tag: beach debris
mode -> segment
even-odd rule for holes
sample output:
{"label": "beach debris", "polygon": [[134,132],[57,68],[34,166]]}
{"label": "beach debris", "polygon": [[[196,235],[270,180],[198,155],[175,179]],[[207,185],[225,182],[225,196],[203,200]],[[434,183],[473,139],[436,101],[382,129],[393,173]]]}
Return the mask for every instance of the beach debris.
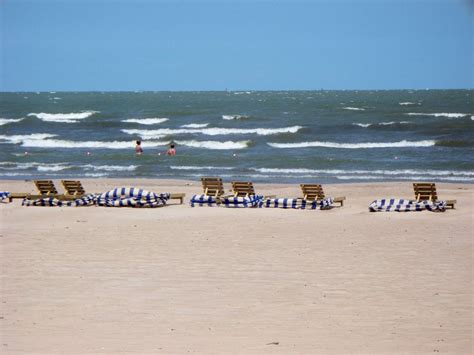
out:
{"label": "beach debris", "polygon": [[279,345],[279,342],[270,342],[272,343],[268,343],[265,345]]}

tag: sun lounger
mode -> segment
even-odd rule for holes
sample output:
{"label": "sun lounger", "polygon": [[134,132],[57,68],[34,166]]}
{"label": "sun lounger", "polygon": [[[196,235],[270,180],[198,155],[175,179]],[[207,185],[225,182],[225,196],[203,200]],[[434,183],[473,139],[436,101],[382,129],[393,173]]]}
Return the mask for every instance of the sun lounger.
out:
{"label": "sun lounger", "polygon": [[192,208],[196,205],[201,206],[217,206],[223,202],[224,198],[234,196],[232,195],[225,195],[225,193],[222,179],[218,177],[202,177],[201,181],[204,194],[199,194],[192,196],[190,203]]}
{"label": "sun lounger", "polygon": [[[320,201],[326,199],[326,197],[323,190],[322,185],[318,184],[300,184],[300,186],[302,190],[303,196],[303,200],[310,201]],[[345,196],[344,196],[340,197],[336,197],[332,199],[334,203],[339,203],[342,207],[346,198]]]}
{"label": "sun lounger", "polygon": [[[438,197],[435,183],[413,183],[415,198],[417,202],[424,201],[430,201],[435,203],[438,202]],[[446,207],[447,205],[454,209],[455,208],[456,200],[445,200]]]}
{"label": "sun lounger", "polygon": [[[233,196],[236,197],[247,197],[256,196],[255,190],[252,182],[233,181],[232,184]],[[269,196],[264,196],[264,199],[269,198],[274,198],[277,196],[273,195],[267,195]]]}
{"label": "sun lounger", "polygon": [[66,195],[76,196],[81,196],[86,194],[85,190],[82,185],[80,181],[74,180],[61,180],[61,182],[66,192]]}

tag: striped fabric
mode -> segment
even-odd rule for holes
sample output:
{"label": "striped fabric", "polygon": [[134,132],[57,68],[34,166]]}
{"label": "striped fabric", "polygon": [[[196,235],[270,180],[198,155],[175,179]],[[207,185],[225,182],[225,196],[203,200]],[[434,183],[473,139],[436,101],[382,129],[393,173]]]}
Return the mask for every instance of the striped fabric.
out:
{"label": "striped fabric", "polygon": [[291,198],[283,198],[267,199],[259,204],[259,207],[272,208],[295,209],[307,209],[318,210],[328,209],[332,207],[333,202],[333,198],[330,197],[325,199],[317,201],[308,201],[303,199]]}
{"label": "striped fabric", "polygon": [[208,206],[210,207],[217,206],[218,202],[221,202],[214,196],[210,196],[202,194],[203,195],[193,195],[190,201],[190,203],[191,207],[200,206]]}
{"label": "striped fabric", "polygon": [[0,201],[4,201],[5,199],[9,198],[10,194],[10,192],[6,192],[0,191]]}
{"label": "striped fabric", "polygon": [[228,197],[224,198],[223,203],[224,206],[228,208],[237,208],[258,207],[263,201],[263,196],[257,195],[253,195],[255,196],[245,197]]}
{"label": "striped fabric", "polygon": [[158,194],[141,189],[132,187],[128,188],[117,188],[101,194],[97,198],[96,202],[98,206],[111,207],[148,207],[152,208],[164,206],[170,197],[170,193],[164,193]]}
{"label": "striped fabric", "polygon": [[55,207],[71,207],[90,206],[95,204],[97,196],[93,194],[89,194],[91,195],[84,196],[75,200],[69,200],[67,201],[58,199],[53,197],[45,198],[41,198],[33,200],[25,198],[22,203],[23,206],[32,206]]}
{"label": "striped fabric", "polygon": [[392,199],[382,199],[373,201],[369,206],[369,212],[401,212],[422,211],[426,210],[436,212],[444,212],[446,208],[446,201],[420,201],[418,202],[414,200],[400,199],[390,198]]}

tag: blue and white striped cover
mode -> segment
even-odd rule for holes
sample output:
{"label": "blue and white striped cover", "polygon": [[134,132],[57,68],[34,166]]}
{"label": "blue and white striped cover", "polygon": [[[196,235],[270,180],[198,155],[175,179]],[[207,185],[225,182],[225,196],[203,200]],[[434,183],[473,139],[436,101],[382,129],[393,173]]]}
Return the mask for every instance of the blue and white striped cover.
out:
{"label": "blue and white striped cover", "polygon": [[317,201],[308,201],[303,199],[291,198],[281,198],[267,199],[259,204],[259,207],[272,208],[295,209],[305,209],[320,210],[332,208],[331,207],[333,203],[334,199],[330,197],[325,199]]}
{"label": "blue and white striped cover", "polygon": [[131,187],[127,188],[124,187],[120,188],[116,188],[107,192],[103,193],[97,197],[97,206],[114,207],[151,207],[151,208],[164,206],[170,197],[170,193],[164,193],[158,194],[141,189]]}
{"label": "blue and white striped cover", "polygon": [[238,208],[257,207],[261,204],[263,200],[263,196],[259,195],[253,195],[255,196],[245,197],[228,197],[224,198],[223,203],[224,206],[230,208]]}
{"label": "blue and white striped cover", "polygon": [[23,206],[34,206],[53,207],[57,206],[58,207],[71,207],[90,206],[95,204],[97,196],[93,194],[89,194],[89,195],[79,198],[75,200],[60,200],[56,198],[52,197],[48,197],[32,200],[25,198],[22,203]]}
{"label": "blue and white striped cover", "polygon": [[202,194],[200,195],[193,195],[190,201],[190,203],[191,207],[195,207],[196,205],[201,206],[211,206],[209,207],[217,206],[218,200],[215,196],[210,196]]}
{"label": "blue and white striped cover", "polygon": [[5,190],[5,192],[1,191],[0,194],[0,201],[4,201],[5,199],[9,198],[10,194],[10,192],[6,192]]}
{"label": "blue and white striped cover", "polygon": [[430,211],[439,212],[444,212],[446,208],[446,201],[419,201],[404,199],[398,199],[393,198],[389,199],[382,199],[373,201],[369,206],[369,212],[401,212],[422,211],[426,210]]}

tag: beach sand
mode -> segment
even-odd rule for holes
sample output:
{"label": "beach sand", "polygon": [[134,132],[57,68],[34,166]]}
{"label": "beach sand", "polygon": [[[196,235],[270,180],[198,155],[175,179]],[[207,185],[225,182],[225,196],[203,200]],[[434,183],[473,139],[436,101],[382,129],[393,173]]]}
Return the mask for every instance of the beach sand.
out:
{"label": "beach sand", "polygon": [[[198,181],[91,179],[82,181],[88,192],[102,192],[118,186],[137,186],[156,192],[186,192],[186,202],[155,209],[109,208],[93,207],[73,208],[21,207],[21,200],[0,205],[1,236],[1,354],[136,354],[210,353],[273,354],[430,354],[435,353],[468,354],[473,352],[473,185],[437,183],[439,198],[458,199],[457,209],[441,213],[425,212],[403,213],[369,213],[367,207],[373,199],[387,197],[412,198],[411,182],[325,185],[326,195],[348,197],[344,207],[325,211],[262,209],[191,208],[187,202],[193,194],[202,192]],[[257,192],[276,194],[283,197],[301,196],[297,185],[255,184]],[[1,181],[0,189],[15,192],[35,192],[32,181]]]}

